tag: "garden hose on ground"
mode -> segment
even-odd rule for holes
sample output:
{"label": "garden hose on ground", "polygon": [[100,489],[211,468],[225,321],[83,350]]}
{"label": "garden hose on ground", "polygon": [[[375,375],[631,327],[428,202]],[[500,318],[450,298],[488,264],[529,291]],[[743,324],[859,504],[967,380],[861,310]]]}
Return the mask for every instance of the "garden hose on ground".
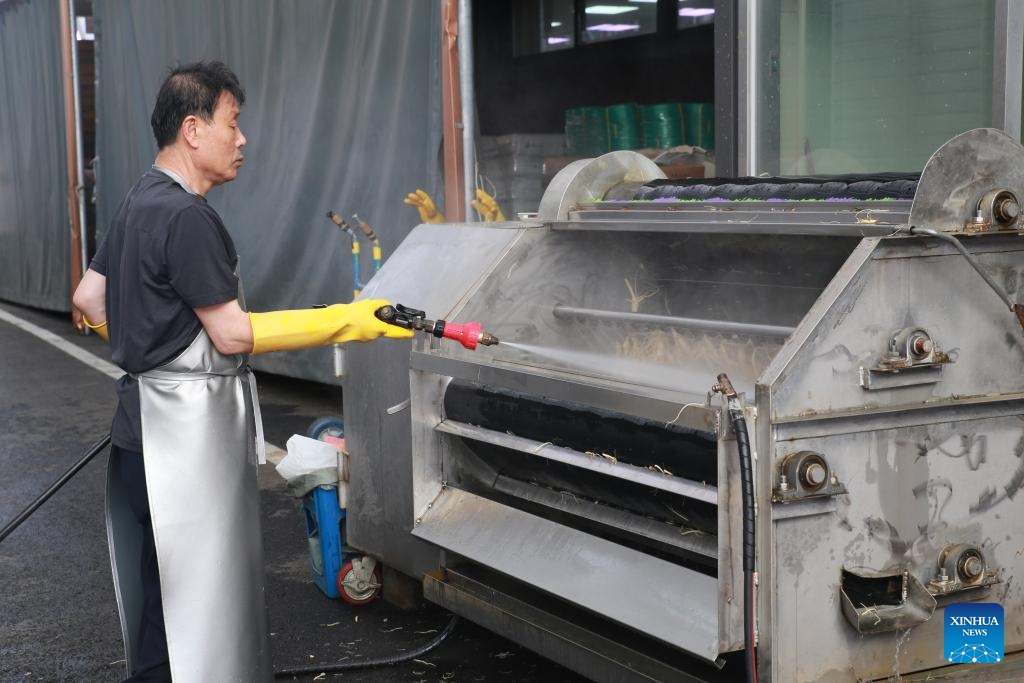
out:
{"label": "garden hose on ground", "polygon": [[108,433],[94,444],[84,456],[70,468],[44,492],[0,531],[0,543],[30,516],[76,474],[110,443],[110,434]]}

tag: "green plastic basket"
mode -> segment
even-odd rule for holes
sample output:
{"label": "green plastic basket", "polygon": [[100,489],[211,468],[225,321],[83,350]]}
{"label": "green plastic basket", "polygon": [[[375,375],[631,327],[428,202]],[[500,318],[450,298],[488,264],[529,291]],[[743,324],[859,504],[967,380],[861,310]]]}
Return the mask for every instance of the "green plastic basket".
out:
{"label": "green plastic basket", "polygon": [[609,106],[605,108],[605,113],[607,137],[607,147],[608,151],[639,149],[642,145],[642,137],[638,104],[632,103],[624,103]]}
{"label": "green plastic basket", "polygon": [[711,103],[682,103],[682,109],[686,144],[698,146],[710,150],[715,148],[714,107]]}
{"label": "green plastic basket", "polygon": [[642,136],[642,145],[646,148],[669,148],[683,144],[684,135],[682,107],[681,103],[659,103],[661,104],[641,105],[640,113]]}

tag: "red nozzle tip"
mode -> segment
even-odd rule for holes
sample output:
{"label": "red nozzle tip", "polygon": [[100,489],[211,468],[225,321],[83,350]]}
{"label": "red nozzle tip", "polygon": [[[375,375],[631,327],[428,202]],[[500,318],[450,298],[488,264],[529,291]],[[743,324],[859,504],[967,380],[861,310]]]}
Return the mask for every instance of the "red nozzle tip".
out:
{"label": "red nozzle tip", "polygon": [[478,322],[473,322],[461,324],[446,322],[442,337],[454,340],[460,343],[466,348],[470,350],[476,350],[481,334],[481,324]]}

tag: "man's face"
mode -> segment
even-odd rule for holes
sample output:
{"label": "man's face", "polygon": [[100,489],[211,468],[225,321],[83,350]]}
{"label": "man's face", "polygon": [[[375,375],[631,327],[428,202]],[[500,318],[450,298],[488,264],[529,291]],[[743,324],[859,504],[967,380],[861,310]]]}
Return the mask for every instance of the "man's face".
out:
{"label": "man's face", "polygon": [[221,93],[211,122],[199,118],[197,122],[197,139],[199,143],[194,156],[196,167],[214,187],[234,179],[244,160],[242,150],[247,141],[238,124],[240,108],[234,97],[226,91]]}

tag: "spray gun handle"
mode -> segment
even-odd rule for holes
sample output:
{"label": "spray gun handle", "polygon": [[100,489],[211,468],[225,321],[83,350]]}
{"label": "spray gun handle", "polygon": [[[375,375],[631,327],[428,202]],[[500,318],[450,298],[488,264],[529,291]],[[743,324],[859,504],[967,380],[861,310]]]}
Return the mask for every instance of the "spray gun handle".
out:
{"label": "spray gun handle", "polygon": [[445,336],[446,322],[442,320],[435,321],[427,319],[424,311],[414,309],[398,304],[382,306],[375,311],[375,316],[386,323],[409,329],[423,331],[439,338]]}
{"label": "spray gun handle", "polygon": [[382,306],[375,311],[375,316],[383,322],[409,329],[424,331],[438,338],[446,338],[456,341],[469,350],[475,350],[479,344],[487,346],[499,344],[498,338],[491,334],[483,331],[479,322],[473,322],[462,324],[454,323],[441,320],[434,321],[426,319],[425,312],[409,308],[399,304]]}
{"label": "spray gun handle", "polygon": [[425,319],[426,315],[425,311],[420,310],[405,306],[401,304],[394,304],[399,313],[406,315],[412,318],[418,318]]}
{"label": "spray gun handle", "polygon": [[374,314],[380,320],[386,323],[395,325],[409,329],[425,329],[424,323],[428,323],[432,326],[432,322],[425,319],[426,313],[422,311],[406,307],[400,304],[386,305],[377,309]]}
{"label": "spray gun handle", "polygon": [[410,326],[407,321],[400,314],[396,307],[391,305],[385,305],[375,310],[374,315],[383,322],[404,327],[408,329]]}

